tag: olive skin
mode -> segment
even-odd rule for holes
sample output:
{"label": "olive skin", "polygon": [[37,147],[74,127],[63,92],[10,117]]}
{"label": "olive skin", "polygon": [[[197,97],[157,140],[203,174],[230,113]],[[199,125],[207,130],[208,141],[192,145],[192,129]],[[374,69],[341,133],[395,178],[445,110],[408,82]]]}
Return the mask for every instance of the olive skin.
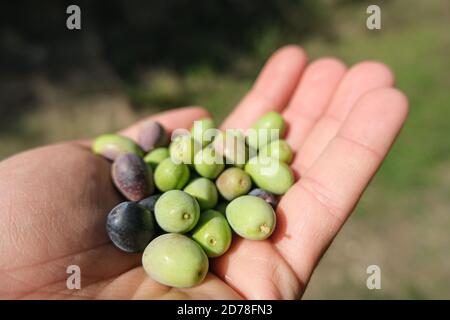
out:
{"label": "olive skin", "polygon": [[154,187],[153,176],[151,167],[144,162],[142,158],[134,154],[133,153],[120,155],[115,159],[111,168],[112,178],[115,185],[125,198],[134,201],[138,201],[151,194],[154,192]]}
{"label": "olive skin", "polygon": [[258,188],[255,188],[248,193],[248,195],[251,195],[256,196],[264,200],[268,203],[269,203],[275,210],[278,204],[278,200],[276,196],[270,192],[269,192],[266,190]]}
{"label": "olive skin", "polygon": [[200,209],[204,210],[213,208],[217,204],[218,198],[218,194],[217,189],[214,183],[210,180],[202,177],[195,179],[188,184],[183,190],[194,197],[200,205]]}
{"label": "olive skin", "polygon": [[194,157],[195,153],[201,150],[201,144],[195,140],[189,135],[181,135],[174,138],[169,147],[169,151],[171,159],[175,163],[182,163],[190,165],[194,163]]}
{"label": "olive skin", "polygon": [[251,188],[252,184],[250,177],[245,171],[236,167],[231,167],[222,172],[216,181],[216,185],[219,192],[224,199],[230,201],[239,196],[247,194]]}
{"label": "olive skin", "polygon": [[92,145],[92,150],[95,154],[99,154],[109,160],[114,160],[120,155],[129,153],[133,153],[141,157],[144,155],[143,151],[138,144],[137,144],[132,140],[126,137],[115,134],[104,134],[97,137],[94,141]]}
{"label": "olive skin", "polygon": [[168,148],[162,147],[158,148],[156,148],[151,151],[144,157],[144,161],[147,163],[155,170],[158,165],[164,160],[170,157],[170,154]]}
{"label": "olive skin", "polygon": [[283,118],[279,112],[272,111],[265,114],[256,121],[252,127],[253,135],[247,135],[247,144],[251,147],[257,150],[272,141],[283,138],[286,130],[286,126]]}
{"label": "olive skin", "polygon": [[250,176],[255,184],[260,188],[268,191],[276,195],[281,195],[287,192],[294,182],[294,177],[291,168],[285,163],[273,158],[267,157],[258,157],[253,158],[245,165],[245,170]]}
{"label": "olive skin", "polygon": [[214,179],[224,170],[225,166],[223,159],[223,157],[216,153],[216,151],[211,147],[207,146],[196,154],[194,158],[194,166],[197,173],[205,178]]}
{"label": "olive skin", "polygon": [[208,130],[213,129],[215,128],[215,124],[213,119],[209,118],[201,118],[203,119],[196,120],[191,128],[191,134],[194,139],[201,144],[202,147],[204,147],[210,143],[213,138],[212,136],[208,137],[206,133]]}
{"label": "olive skin", "polygon": [[190,171],[187,165],[183,163],[177,164],[173,162],[171,158],[167,158],[160,163],[156,168],[154,176],[155,183],[158,189],[162,191],[167,191],[175,189],[182,189],[189,180],[190,175]]}
{"label": "olive skin", "polygon": [[148,245],[143,254],[142,259],[142,265],[147,274],[154,280],[166,286],[182,288],[192,287],[201,283],[204,279],[208,271],[209,265],[208,257],[200,246],[194,241],[188,237],[180,234],[168,233],[157,237]]}
{"label": "olive skin", "polygon": [[247,160],[249,152],[245,142],[245,136],[241,130],[234,129],[230,129],[222,133],[221,131],[215,138],[211,145],[214,149],[216,153],[224,158],[226,164],[230,164],[242,168],[245,164]]}
{"label": "olive skin", "polygon": [[198,203],[194,197],[183,191],[177,190],[172,190],[162,194],[155,204],[155,217],[158,224],[164,231],[174,233],[184,233],[192,230],[199,220],[200,212],[200,208]]}
{"label": "olive skin", "polygon": [[259,156],[268,156],[289,164],[292,162],[293,157],[293,153],[291,148],[287,142],[286,140],[280,139],[281,140],[276,140],[262,147],[259,152]]}
{"label": "olive skin", "polygon": [[226,219],[222,213],[214,210],[207,210],[202,212],[199,220],[196,226],[191,233],[192,238],[201,246],[209,257],[217,257],[223,255],[230,247],[232,239],[232,234],[231,229]]}
{"label": "olive skin", "polygon": [[155,235],[155,224],[153,215],[150,210],[149,210],[135,202],[122,202],[111,210],[107,217],[106,229],[109,237],[112,242],[116,247],[125,252],[132,253],[142,252]]}
{"label": "olive skin", "polygon": [[251,240],[263,240],[268,238],[274,230],[276,225],[276,216],[272,207],[264,200],[258,197],[249,195],[245,195],[237,198],[229,203],[226,209],[226,217],[232,229],[241,237]]}
{"label": "olive skin", "polygon": [[139,204],[143,206],[149,210],[153,213],[154,213],[154,210],[156,202],[159,198],[162,195],[160,194],[156,194],[151,196],[150,196],[139,201]]}
{"label": "olive skin", "polygon": [[138,142],[144,152],[148,152],[156,148],[169,146],[170,139],[168,133],[160,123],[152,120],[149,120],[142,124],[138,133]]}

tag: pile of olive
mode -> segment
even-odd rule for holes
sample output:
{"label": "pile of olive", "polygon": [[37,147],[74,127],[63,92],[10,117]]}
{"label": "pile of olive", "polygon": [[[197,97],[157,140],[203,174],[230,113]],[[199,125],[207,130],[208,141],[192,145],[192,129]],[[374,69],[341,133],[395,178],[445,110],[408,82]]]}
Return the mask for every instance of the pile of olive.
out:
{"label": "pile of olive", "polygon": [[170,139],[168,132],[158,122],[150,121],[141,126],[137,141],[115,134],[107,134],[97,137],[92,146],[93,151],[112,161],[111,172],[113,182],[121,194],[128,200],[119,204],[108,214],[106,226],[108,235],[115,246],[126,252],[143,252],[142,262],[145,270],[155,280],[171,287],[189,287],[200,283],[208,273],[209,259],[225,254],[231,245],[233,231],[241,237],[252,240],[265,240],[272,234],[276,225],[275,209],[280,195],[284,194],[295,181],[289,164],[292,160],[292,150],[282,137],[285,131],[285,124],[281,115],[275,112],[269,112],[262,117],[245,134],[238,130],[218,131],[211,119],[207,118],[196,121],[190,131],[174,136]]}

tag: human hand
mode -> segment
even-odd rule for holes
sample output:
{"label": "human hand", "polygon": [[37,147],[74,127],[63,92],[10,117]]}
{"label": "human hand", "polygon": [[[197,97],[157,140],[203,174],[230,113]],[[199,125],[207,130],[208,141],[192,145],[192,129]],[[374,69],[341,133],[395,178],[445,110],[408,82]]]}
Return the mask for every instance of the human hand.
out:
{"label": "human hand", "polygon": [[[0,162],[0,298],[59,298],[152,299],[156,298],[231,299],[291,299],[301,297],[316,265],[350,214],[367,185],[387,153],[406,118],[408,106],[404,95],[393,87],[393,75],[386,66],[376,62],[361,62],[348,70],[340,61],[330,58],[320,59],[307,65],[305,53],[297,47],[289,46],[278,50],[270,59],[260,74],[254,86],[224,122],[222,128],[247,128],[260,116],[270,110],[280,111],[288,124],[287,140],[297,153],[292,166],[299,180],[282,198],[277,209],[277,227],[271,238],[265,241],[253,241],[235,238],[231,248],[224,256],[211,260],[211,269],[204,282],[194,288],[182,289],[166,287],[152,280],[141,268],[141,254],[127,254],[119,251],[109,242],[105,229],[106,215],[115,205],[123,200],[113,186],[110,176],[110,163],[91,152],[88,145],[82,142],[70,142],[36,149],[22,153]],[[207,112],[200,108],[185,108],[159,114],[151,118],[162,123],[169,131],[181,127],[188,128],[195,119],[207,116]],[[78,265],[81,270],[81,290],[69,290],[66,286],[68,265]],[[136,139],[139,123],[121,132],[127,136]]]}

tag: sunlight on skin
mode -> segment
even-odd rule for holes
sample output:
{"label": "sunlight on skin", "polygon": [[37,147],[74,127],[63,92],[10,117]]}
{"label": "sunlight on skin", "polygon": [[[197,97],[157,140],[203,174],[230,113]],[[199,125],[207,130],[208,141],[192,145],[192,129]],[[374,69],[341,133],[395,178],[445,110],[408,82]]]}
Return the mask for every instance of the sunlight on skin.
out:
{"label": "sunlight on skin", "polygon": [[[363,62],[347,70],[343,63],[333,58],[320,59],[306,66],[307,58],[303,50],[294,46],[287,46],[277,51],[262,70],[254,86],[224,122],[222,128],[247,128],[260,116],[270,110],[281,111],[288,125],[288,140],[298,153],[292,165],[301,178],[282,199],[277,210],[278,225],[273,237],[267,241],[252,241],[236,238],[229,252],[222,257],[211,260],[211,272],[202,284],[190,289],[174,289],[160,285],[147,276],[140,265],[140,255],[121,253],[109,243],[105,230],[105,218],[110,209],[122,199],[111,183],[109,162],[91,153],[86,142],[72,142],[35,149],[17,155],[0,162],[0,235],[0,298],[14,298],[187,299],[292,299],[301,297],[315,267],[351,212],[368,183],[377,170],[406,119],[408,104],[403,94],[392,87],[393,75],[386,66],[375,62]],[[207,116],[207,112],[201,108],[191,107],[166,112],[152,117],[170,131],[180,127],[188,128],[194,120]],[[82,290],[67,290],[66,285],[66,267],[72,264],[80,265],[82,275]],[[120,132],[136,140],[139,123]]]}

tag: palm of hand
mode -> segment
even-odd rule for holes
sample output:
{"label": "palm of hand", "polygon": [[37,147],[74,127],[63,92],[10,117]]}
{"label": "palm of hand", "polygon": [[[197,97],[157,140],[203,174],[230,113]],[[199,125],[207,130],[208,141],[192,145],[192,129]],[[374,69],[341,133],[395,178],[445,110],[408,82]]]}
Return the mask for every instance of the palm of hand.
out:
{"label": "palm of hand", "polygon": [[[224,123],[223,127],[246,128],[261,115],[270,110],[281,111],[289,125],[288,141],[297,153],[292,167],[301,178],[282,199],[277,210],[278,225],[275,233],[268,241],[253,241],[235,239],[229,253],[213,260],[208,276],[202,284],[190,289],[175,289],[160,285],[147,276],[140,265],[140,255],[121,253],[110,244],[105,231],[105,218],[110,209],[122,199],[111,183],[109,162],[92,154],[86,145],[75,142],[41,148],[18,155],[0,163],[0,238],[0,297],[7,298],[144,298],[251,299],[296,298],[301,296],[317,263],[349,215],[367,184],[378,168],[404,122],[407,112],[407,101],[400,92],[392,88],[393,76],[385,66],[372,62],[361,63],[347,71],[344,65],[335,59],[320,59],[305,67],[306,59],[303,51],[295,47],[287,47],[278,51],[269,61],[261,73],[255,85]],[[189,127],[194,120],[207,114],[201,108],[187,108],[164,113],[154,117],[170,130],[180,127]],[[68,265],[78,265],[81,270],[81,290],[69,290],[66,286]],[[135,138],[138,124],[121,133]]]}

